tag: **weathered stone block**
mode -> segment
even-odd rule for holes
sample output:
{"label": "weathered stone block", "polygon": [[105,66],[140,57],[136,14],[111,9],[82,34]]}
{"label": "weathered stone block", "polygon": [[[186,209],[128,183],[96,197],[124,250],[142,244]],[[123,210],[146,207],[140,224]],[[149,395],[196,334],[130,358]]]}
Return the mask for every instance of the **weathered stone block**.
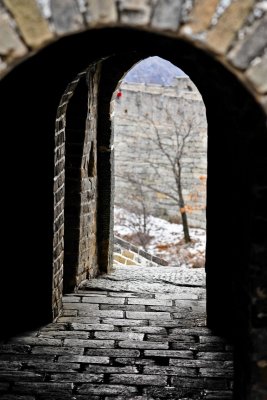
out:
{"label": "weathered stone block", "polygon": [[110,382],[113,383],[125,384],[148,385],[163,386],[167,385],[167,378],[164,376],[159,377],[158,375],[147,375],[119,374],[115,374],[110,376]]}
{"label": "weathered stone block", "polygon": [[230,45],[234,39],[237,31],[241,28],[245,21],[254,4],[254,0],[238,0],[231,3],[229,7],[225,11],[219,20],[217,24],[212,30],[207,33],[207,38],[206,38],[208,47],[212,49],[215,53],[223,54],[227,51]]}
{"label": "weathered stone block", "polygon": [[193,358],[193,352],[191,351],[185,351],[167,350],[145,350],[144,352],[145,356],[160,357],[166,357],[185,358]]}
{"label": "weathered stone block", "polygon": [[114,346],[114,340],[92,340],[72,339],[66,339],[64,340],[64,344],[65,346],[76,347],[81,347],[96,348],[100,349],[101,348],[113,348]]}
{"label": "weathered stone block", "polygon": [[190,23],[183,28],[183,32],[190,34],[201,32],[205,30],[209,27],[212,18],[220,1],[221,0],[196,0],[193,8],[189,16]]}
{"label": "weathered stone block", "polygon": [[122,327],[122,331],[125,332],[137,332],[151,334],[165,334],[167,333],[166,329],[161,327],[147,326],[138,326],[136,327]]}
{"label": "weathered stone block", "polygon": [[[144,335],[143,333],[127,332],[95,332],[94,336],[95,336],[96,339],[109,340],[126,340],[137,341],[141,341],[144,339]],[[123,347],[125,346],[121,346],[119,347]]]}
{"label": "weathered stone block", "polygon": [[89,25],[92,26],[99,24],[106,23],[112,23],[116,22],[117,18],[117,12],[114,0],[86,0],[86,20]]}
{"label": "weathered stone block", "polygon": [[77,2],[73,0],[66,0],[63,2],[60,0],[51,0],[51,6],[52,16],[55,27],[56,32],[59,34],[63,34],[67,33],[74,32],[83,28],[83,19],[81,14],[78,8]]}
{"label": "weathered stone block", "polygon": [[86,349],[86,355],[95,356],[99,356],[118,357],[140,357],[140,351],[136,350],[122,349]]}
{"label": "weathered stone block", "polygon": [[53,381],[66,382],[80,382],[95,383],[99,383],[103,382],[104,376],[103,374],[99,374],[79,373],[60,373],[56,374],[51,374],[50,379],[53,383]]}
{"label": "weathered stone block", "polygon": [[109,357],[88,356],[80,355],[75,355],[67,356],[63,355],[59,357],[58,362],[61,363],[61,362],[66,363],[77,363],[96,364],[109,364],[110,360],[109,361]]}
{"label": "weathered stone block", "polygon": [[168,349],[168,342],[160,343],[161,342],[142,341],[136,341],[126,340],[124,341],[120,341],[118,344],[119,347],[123,348],[127,348],[146,349]]}
{"label": "weathered stone block", "polygon": [[132,394],[137,393],[137,388],[131,386],[117,385],[96,385],[84,384],[78,388],[78,393],[85,394],[94,394],[102,396],[108,395],[107,396],[119,395],[128,396]]}
{"label": "weathered stone block", "polygon": [[128,299],[128,304],[136,304],[154,306],[152,305],[159,306],[172,306],[172,300],[159,299],[155,299],[137,298],[132,298]]}
{"label": "weathered stone block", "polygon": [[13,14],[18,26],[25,41],[30,47],[36,48],[40,47],[49,41],[53,39],[53,35],[49,27],[48,22],[44,19],[38,6],[35,0],[4,0],[4,3],[10,12]]}
{"label": "weathered stone block", "polygon": [[137,25],[145,25],[149,23],[151,12],[151,8],[149,4],[150,2],[147,0],[119,0],[120,19],[122,23]]}
{"label": "weathered stone block", "polygon": [[[243,69],[247,68],[252,60],[258,56],[260,56],[266,47],[267,39],[267,15],[266,17],[255,23],[251,30],[245,37],[242,41],[239,42],[229,54],[228,59],[235,67]],[[266,82],[266,75],[265,80]]]}
{"label": "weathered stone block", "polygon": [[3,14],[5,15],[0,15],[0,55],[4,57],[9,62],[13,60],[18,57],[20,57],[27,53],[27,49],[21,41],[16,33],[12,28],[10,21],[7,15]]}
{"label": "weathered stone block", "polygon": [[166,30],[170,30],[174,31],[178,29],[180,22],[181,17],[182,1],[180,0],[159,0],[153,8],[151,23],[151,26],[157,29]]}
{"label": "weathered stone block", "polygon": [[126,312],[126,318],[132,319],[136,319],[138,320],[142,319],[149,320],[169,320],[170,318],[170,313],[166,312],[132,312],[128,311],[130,312]]}

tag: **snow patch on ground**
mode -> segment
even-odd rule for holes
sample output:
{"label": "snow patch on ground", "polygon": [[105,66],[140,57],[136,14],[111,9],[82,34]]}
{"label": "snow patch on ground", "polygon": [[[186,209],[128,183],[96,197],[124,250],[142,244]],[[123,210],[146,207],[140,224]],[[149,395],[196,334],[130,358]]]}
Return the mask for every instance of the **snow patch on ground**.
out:
{"label": "snow patch on ground", "polygon": [[[184,243],[182,225],[168,222],[168,221],[155,217],[149,216],[146,221],[147,227],[147,231],[149,238],[149,242],[146,246],[146,251],[152,254],[162,258],[169,262],[171,265],[197,268],[204,267],[205,261],[206,233],[205,229],[190,228],[190,235],[192,240],[189,244]],[[114,235],[122,238],[136,245],[139,245],[137,232],[140,227],[140,217],[122,208],[116,207],[114,209]]]}

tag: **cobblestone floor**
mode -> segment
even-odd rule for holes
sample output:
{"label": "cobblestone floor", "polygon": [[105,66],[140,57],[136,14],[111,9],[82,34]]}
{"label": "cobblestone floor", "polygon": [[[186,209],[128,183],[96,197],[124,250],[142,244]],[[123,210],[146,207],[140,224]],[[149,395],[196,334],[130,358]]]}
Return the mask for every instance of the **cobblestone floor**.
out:
{"label": "cobblestone floor", "polygon": [[111,275],[85,282],[80,291],[65,296],[63,313],[56,322],[43,327],[36,331],[13,337],[1,344],[0,365],[0,398],[7,400],[70,400],[117,400],[198,399],[221,400],[232,399],[232,384],[233,370],[231,346],[206,328],[205,311],[205,291],[204,270],[182,270],[178,268],[156,267],[149,268],[131,267],[119,267]]}

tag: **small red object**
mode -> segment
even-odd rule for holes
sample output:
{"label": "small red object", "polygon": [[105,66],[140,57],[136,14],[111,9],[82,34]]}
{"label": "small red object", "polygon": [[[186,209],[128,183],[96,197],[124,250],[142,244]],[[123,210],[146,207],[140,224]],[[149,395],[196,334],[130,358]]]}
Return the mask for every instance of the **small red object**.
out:
{"label": "small red object", "polygon": [[120,91],[118,91],[117,96],[117,98],[120,98],[122,96],[122,92]]}

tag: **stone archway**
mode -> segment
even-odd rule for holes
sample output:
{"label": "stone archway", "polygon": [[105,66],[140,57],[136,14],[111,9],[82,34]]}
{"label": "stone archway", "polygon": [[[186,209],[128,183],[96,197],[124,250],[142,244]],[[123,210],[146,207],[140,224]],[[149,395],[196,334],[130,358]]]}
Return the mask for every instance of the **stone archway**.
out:
{"label": "stone archway", "polygon": [[[19,217],[16,245],[17,252],[11,256],[15,265],[30,260],[28,269],[12,268],[11,277],[14,272],[19,282],[14,285],[18,296],[27,293],[24,305],[28,318],[36,323],[51,319],[51,271],[45,267],[51,264],[51,245],[52,186],[51,181],[41,187],[31,183],[30,172],[33,166],[46,161],[42,151],[43,142],[40,137],[46,138],[49,149],[49,179],[52,175],[53,158],[51,152],[53,125],[56,107],[67,83],[93,60],[110,54],[110,47],[104,43],[108,32],[115,53],[123,53],[120,57],[107,60],[103,66],[99,89],[99,102],[102,106],[98,127],[99,145],[103,150],[99,158],[100,206],[105,212],[98,219],[99,235],[98,239],[102,244],[102,268],[109,254],[110,216],[108,209],[111,199],[110,152],[104,150],[109,148],[110,138],[105,133],[110,130],[106,111],[115,82],[137,57],[135,53],[127,55],[119,42],[121,34],[127,31],[129,36],[129,48],[134,49],[137,36],[143,40],[138,59],[148,54],[146,46],[154,43],[149,49],[152,55],[155,48],[161,48],[162,55],[176,63],[178,59],[197,85],[206,103],[209,127],[208,234],[207,260],[208,312],[210,325],[217,329],[241,338],[236,353],[236,383],[242,397],[255,396],[262,390],[264,377],[261,371],[265,336],[264,329],[265,269],[266,251],[264,231],[264,188],[266,177],[266,114],[266,58],[263,54],[266,46],[266,17],[259,18],[252,27],[238,36],[252,8],[253,1],[236,1],[224,13],[215,24],[211,23],[218,3],[209,0],[196,4],[186,17],[180,14],[180,8],[175,2],[165,3],[160,1],[153,11],[147,4],[136,5],[133,9],[123,2],[118,3],[118,10],[113,2],[103,2],[103,8],[94,7],[83,10],[87,25],[73,2],[69,1],[67,6],[56,1],[52,2],[53,17],[49,21],[44,19],[34,1],[17,4],[13,1],[6,0],[2,9],[0,26],[5,35],[7,45],[1,44],[2,63],[1,68],[3,77],[10,71],[1,84],[1,91],[4,101],[13,90],[19,105],[14,121],[14,107],[11,99],[4,105],[8,111],[1,119],[9,149],[18,132],[26,132],[27,144],[20,135],[16,143],[29,161],[27,165],[16,149],[14,157],[20,168],[25,184],[24,202],[20,199],[20,209],[13,203]],[[88,30],[88,36],[74,35],[61,41],[44,50],[40,56],[31,58],[16,69],[10,70],[39,49],[63,36]],[[77,57],[80,47],[97,33],[103,35],[99,45],[94,44],[90,56]],[[224,247],[218,244],[218,225],[229,234],[227,253],[222,253]],[[61,56],[77,46],[73,57],[67,57],[56,66],[52,61],[53,46],[55,55],[59,48]],[[37,223],[31,227],[33,234],[24,240],[23,228],[33,214]],[[45,208],[34,207],[49,192],[49,219],[44,216]],[[40,313],[34,317],[30,312],[33,298],[39,301]],[[27,158],[30,145],[40,150],[37,160]],[[43,264],[38,270],[41,286],[31,283],[36,270],[36,263]],[[23,103],[23,93],[26,89],[33,97],[27,105]],[[245,382],[251,374],[252,369],[255,386],[252,390]],[[110,31],[89,31],[94,27],[107,27],[118,26]],[[33,17],[30,28],[24,13],[25,8]],[[10,178],[7,192],[17,194]],[[47,262],[40,258],[37,253],[47,254]],[[155,36],[141,31],[146,26]],[[45,95],[51,96],[50,105],[45,100]],[[255,349],[253,361],[249,348]],[[14,309],[8,310],[8,322]],[[14,26],[19,30],[23,41],[18,36]],[[63,11],[67,11],[68,19],[63,18]],[[53,19],[55,29],[51,30],[50,23]],[[11,224],[16,222],[11,211]],[[45,60],[50,60],[49,64],[41,65]],[[49,232],[49,241],[43,232]],[[212,211],[215,203],[218,211]],[[40,86],[33,88],[34,81]],[[222,164],[225,169],[220,173]],[[231,227],[227,222],[230,217]]]}

